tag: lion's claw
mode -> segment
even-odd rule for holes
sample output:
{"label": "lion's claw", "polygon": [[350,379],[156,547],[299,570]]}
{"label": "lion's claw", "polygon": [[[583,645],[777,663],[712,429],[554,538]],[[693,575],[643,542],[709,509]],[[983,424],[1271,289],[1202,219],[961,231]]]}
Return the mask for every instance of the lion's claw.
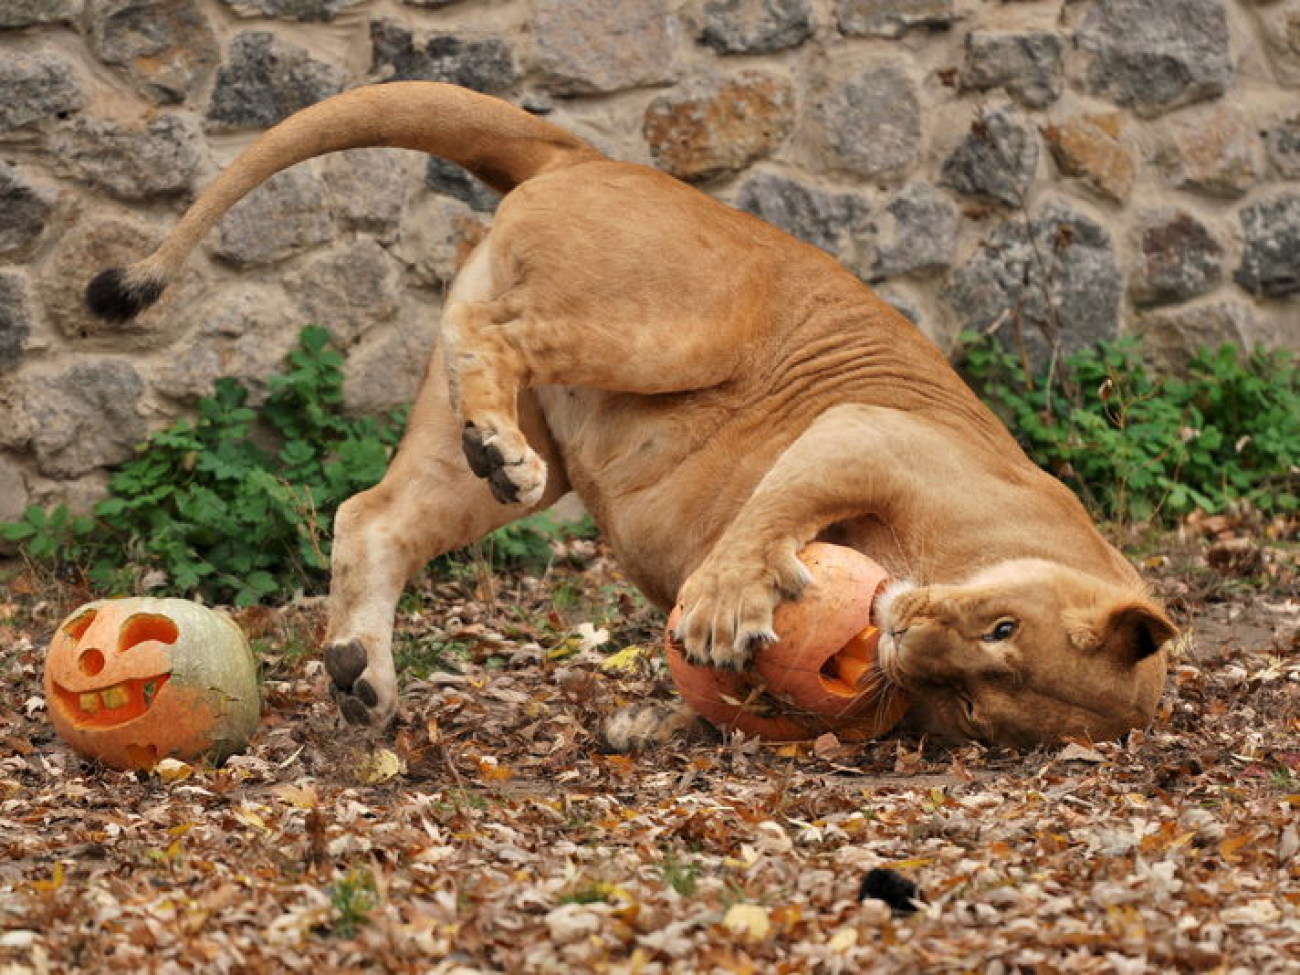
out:
{"label": "lion's claw", "polygon": [[744,669],[762,648],[779,640],[773,626],[773,612],[782,598],[796,598],[808,581],[807,569],[792,555],[787,559],[739,563],[713,564],[708,559],[687,581],[681,593],[682,612],[675,634],[684,646],[686,658],[694,663],[738,671]]}

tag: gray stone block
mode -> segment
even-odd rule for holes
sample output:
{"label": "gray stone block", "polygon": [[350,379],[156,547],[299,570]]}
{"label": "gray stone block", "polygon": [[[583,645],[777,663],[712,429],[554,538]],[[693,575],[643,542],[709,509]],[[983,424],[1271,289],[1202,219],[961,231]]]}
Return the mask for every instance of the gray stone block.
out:
{"label": "gray stone block", "polygon": [[30,420],[32,446],[39,472],[53,478],[76,478],[98,468],[123,462],[132,455],[134,446],[146,435],[146,424],[138,409],[145,387],[139,372],[126,359],[105,357],[80,362],[25,388],[24,405]]}
{"label": "gray stone block", "polygon": [[107,120],[80,117],[59,131],[52,141],[58,172],[127,201],[143,201],[159,195],[182,193],[191,188],[202,164],[205,148],[198,121],[188,114],[166,114],[158,117],[144,129],[127,127]]}
{"label": "gray stone block", "polygon": [[72,20],[81,12],[82,0],[6,0],[0,7],[0,29],[26,27],[49,23]]}
{"label": "gray stone block", "polygon": [[1031,221],[1010,220],[995,229],[966,263],[953,273],[942,295],[963,330],[994,331],[1009,345],[1022,344],[1033,363],[1046,364],[1054,348],[1066,353],[1115,337],[1119,332],[1122,280],[1111,241],[1105,229],[1084,214],[1056,202]]}
{"label": "gray stone block", "polygon": [[395,317],[400,306],[401,284],[397,266],[384,248],[370,237],[360,237],[353,241],[342,243],[324,254],[305,261],[286,278],[286,287],[298,306],[293,320],[328,328],[339,349],[348,349],[372,328]]}
{"label": "gray stone block", "polygon": [[477,37],[446,33],[420,36],[394,21],[380,20],[371,23],[372,62],[371,71],[384,80],[423,80],[449,82],[483,92],[499,94],[509,89],[518,79],[511,44],[502,37]]}
{"label": "gray stone block", "polygon": [[1227,16],[1223,0],[1099,0],[1089,10],[1077,32],[1076,44],[1091,56],[1086,75],[1091,93],[1130,107],[1138,114],[1152,116],[1186,104],[1222,95],[1231,82],[1233,72]]}
{"label": "gray stone block", "polygon": [[676,74],[676,19],[666,0],[590,0],[580,4],[567,0],[535,0],[529,27],[535,46],[535,65],[548,88],[562,94],[604,93],[672,81]]}
{"label": "gray stone block", "polygon": [[810,120],[812,140],[824,149],[833,165],[868,179],[899,178],[911,171],[919,161],[922,139],[922,119],[918,90],[903,61],[894,59],[873,61],[849,79],[833,87],[815,101]]}
{"label": "gray stone block", "polygon": [[785,177],[767,173],[758,173],[748,178],[740,187],[735,202],[737,207],[755,215],[798,238],[840,258],[851,252],[853,236],[868,232],[869,206],[865,200],[853,194],[826,192]]}
{"label": "gray stone block", "polygon": [[1239,285],[1253,294],[1269,298],[1281,298],[1300,293],[1300,193],[1290,192],[1243,207],[1239,214],[1244,243],[1241,263],[1233,277]]}
{"label": "gray stone block", "polygon": [[151,378],[155,387],[174,400],[187,403],[212,394],[217,378],[234,377],[250,388],[250,403],[262,403],[267,395],[265,379],[279,371],[288,352],[296,346],[298,328],[309,323],[297,317],[297,310],[280,287],[238,281],[230,286],[201,293],[175,309],[175,317],[193,325],[184,339],[184,354],[162,357]]}
{"label": "gray stone block", "polygon": [[340,11],[366,0],[219,0],[239,16],[250,17],[265,17],[308,22],[328,22],[333,20]]}
{"label": "gray stone block", "polygon": [[0,258],[19,259],[25,256],[41,235],[54,209],[58,196],[57,191],[32,181],[22,171],[0,160]]}
{"label": "gray stone block", "polygon": [[872,281],[909,274],[939,271],[951,265],[956,248],[961,219],[958,209],[944,193],[924,183],[912,183],[894,196],[874,218],[872,237],[875,256],[863,276]]}
{"label": "gray stone block", "polygon": [[206,118],[217,127],[230,129],[270,127],[297,111],[342,91],[347,81],[346,73],[332,65],[312,58],[307,50],[284,42],[268,31],[250,31],[238,35],[231,44],[227,63],[219,70]]}
{"label": "gray stone block", "polygon": [[1013,99],[1027,108],[1040,109],[1056,101],[1064,88],[1060,65],[1065,43],[1059,35],[1042,31],[1021,33],[983,30],[972,30],[967,38],[966,58],[961,77],[962,88],[977,90],[1001,88]]}
{"label": "gray stone block", "polygon": [[1269,158],[1277,174],[1283,178],[1292,179],[1300,178],[1300,113],[1272,126],[1265,132],[1265,141]]}
{"label": "gray stone block", "polygon": [[399,150],[376,148],[351,150],[328,155],[319,160],[331,212],[342,226],[374,234],[384,241],[394,236],[414,184],[413,176],[420,157],[415,154]]}
{"label": "gray stone block", "polygon": [[1040,151],[1037,134],[1018,114],[1007,108],[997,108],[985,113],[974,122],[965,138],[942,164],[941,183],[966,195],[995,201],[1009,207],[1017,207],[1024,204],[1035,176]]}
{"label": "gray stone block", "polygon": [[1285,2],[1273,3],[1259,13],[1259,25],[1275,76],[1282,85],[1293,88],[1300,87],[1300,3],[1295,0],[1285,0]]}
{"label": "gray stone block", "polygon": [[842,33],[852,36],[872,36],[897,38],[916,28],[948,29],[956,18],[953,0],[837,0],[836,9],[837,22]]}
{"label": "gray stone block", "polygon": [[19,520],[30,504],[30,497],[21,468],[8,457],[0,455],[0,522],[9,522]]}
{"label": "gray stone block", "polygon": [[1145,355],[1158,365],[1169,370],[1182,371],[1199,347],[1217,348],[1226,343],[1249,349],[1253,344],[1258,325],[1253,311],[1244,302],[1221,300],[1197,305],[1145,314],[1138,319],[1135,329],[1140,336]]}
{"label": "gray stone block", "polygon": [[238,203],[217,224],[213,247],[214,255],[240,267],[274,263],[330,239],[334,230],[327,211],[322,204],[325,188],[320,178],[309,168],[298,166],[277,174]]}
{"label": "gray stone block", "polygon": [[32,330],[31,309],[26,275],[17,270],[0,270],[0,371],[9,369],[20,361]]}
{"label": "gray stone block", "polygon": [[808,0],[709,0],[702,8],[701,42],[721,54],[766,54],[799,46],[811,37],[814,26],[812,10]]}
{"label": "gray stone block", "polygon": [[85,104],[85,97],[72,66],[62,58],[49,54],[14,54],[0,51],[0,129],[0,136],[20,128],[70,114],[79,110]]}

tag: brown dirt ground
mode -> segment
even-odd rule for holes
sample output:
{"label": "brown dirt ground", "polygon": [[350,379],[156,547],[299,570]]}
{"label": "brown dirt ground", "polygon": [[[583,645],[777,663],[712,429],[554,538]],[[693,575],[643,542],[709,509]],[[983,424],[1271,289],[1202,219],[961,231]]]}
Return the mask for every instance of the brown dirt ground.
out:
{"label": "brown dirt ground", "polygon": [[[1200,519],[1176,535],[1124,538],[1188,632],[1155,726],[1121,744],[1074,742],[1027,754],[898,738],[850,746],[828,738],[792,747],[705,736],[633,758],[601,752],[599,721],[624,703],[672,694],[656,648],[663,620],[629,590],[598,543],[570,542],[541,579],[473,564],[422,580],[402,607],[399,645],[406,667],[403,713],[394,734],[370,738],[338,724],[314,650],[323,623],[320,599],[237,614],[262,657],[262,727],[249,748],[220,768],[178,765],[150,773],[109,771],[66,750],[49,725],[39,679],[51,630],[88,594],[11,573],[0,601],[0,972],[196,971],[209,972],[1007,972],[1300,971],[1300,606],[1293,527]],[[886,866],[917,884],[922,898],[910,914],[858,894],[865,873]],[[623,671],[610,664],[613,653],[638,645],[643,651]]]}

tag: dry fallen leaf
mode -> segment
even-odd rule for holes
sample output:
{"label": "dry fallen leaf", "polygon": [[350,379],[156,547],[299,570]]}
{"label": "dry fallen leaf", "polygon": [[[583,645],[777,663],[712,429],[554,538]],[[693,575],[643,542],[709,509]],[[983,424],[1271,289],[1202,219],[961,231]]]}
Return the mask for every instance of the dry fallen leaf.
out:
{"label": "dry fallen leaf", "polygon": [[632,644],[606,658],[600,665],[601,670],[607,673],[625,673],[634,671],[648,652],[644,646]]}
{"label": "dry fallen leaf", "polygon": [[1091,763],[1103,763],[1107,760],[1100,752],[1093,748],[1082,745],[1076,742],[1070,742],[1056,755],[1056,760],[1064,762],[1073,761],[1081,761]]}
{"label": "dry fallen leaf", "polygon": [[379,748],[362,756],[357,762],[355,768],[356,780],[363,784],[370,785],[381,784],[403,773],[404,769],[403,762],[395,752],[386,748]]}
{"label": "dry fallen leaf", "polygon": [[183,781],[194,774],[194,767],[188,763],[171,758],[165,758],[153,765],[152,772],[162,781],[168,783]]}
{"label": "dry fallen leaf", "polygon": [[760,905],[745,903],[735,903],[728,909],[723,919],[723,925],[731,932],[749,941],[760,941],[768,937],[771,932],[771,924],[767,909]]}
{"label": "dry fallen leaf", "polygon": [[[1201,599],[1174,549],[1152,582],[1196,629],[1149,730],[1118,745],[1083,741],[1025,753],[950,746],[903,734],[882,742],[842,742],[832,762],[816,757],[813,741],[778,747],[736,737],[674,740],[646,754],[605,756],[597,738],[602,719],[625,702],[669,703],[672,691],[659,666],[603,667],[602,649],[644,647],[650,661],[664,621],[622,582],[605,548],[594,542],[583,566],[554,564],[543,579],[498,571],[488,592],[471,577],[437,572],[417,581],[398,619],[398,647],[463,647],[438,665],[423,660],[406,668],[401,719],[391,739],[341,732],[318,658],[296,650],[318,644],[324,610],[284,608],[267,630],[265,723],[247,751],[217,769],[198,764],[182,782],[97,768],[58,743],[40,706],[23,707],[40,689],[43,638],[64,613],[0,588],[0,750],[0,970],[63,972],[69,958],[112,958],[116,967],[186,971],[280,971],[593,972],[1196,971],[1289,972],[1300,953],[1296,880],[1300,850],[1300,659],[1292,595],[1217,590]],[[859,902],[863,879],[880,866],[900,871],[928,896],[923,908],[904,918],[874,896]],[[609,642],[555,667],[537,649],[578,633],[572,619],[600,620]],[[357,777],[357,741],[390,748],[408,767],[373,787]]]}

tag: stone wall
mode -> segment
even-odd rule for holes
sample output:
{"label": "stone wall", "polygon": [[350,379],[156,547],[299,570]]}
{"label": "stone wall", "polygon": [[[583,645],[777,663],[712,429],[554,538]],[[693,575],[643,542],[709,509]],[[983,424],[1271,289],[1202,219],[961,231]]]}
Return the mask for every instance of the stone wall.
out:
{"label": "stone wall", "polygon": [[448,278],[488,221],[496,197],[455,168],[408,153],[365,150],[317,160],[280,175],[229,214],[161,305],[127,326],[106,326],[82,312],[80,291],[96,268],[143,255],[211,175],[261,130],[306,104],[350,86],[396,78],[445,79],[504,96],[570,127],[616,157],[655,164],[832,252],[946,346],[963,327],[1019,334],[1035,356],[1121,333],[1141,333],[1151,355],[1175,367],[1195,343],[1300,344],[1300,0],[317,0],[3,0],[0,4],[0,518],[16,516],[28,503],[66,500],[83,509],[145,434],[191,406],[223,374],[257,380],[274,370],[304,323],[328,326],[348,355],[348,399],[360,410],[406,398],[418,380]]}

